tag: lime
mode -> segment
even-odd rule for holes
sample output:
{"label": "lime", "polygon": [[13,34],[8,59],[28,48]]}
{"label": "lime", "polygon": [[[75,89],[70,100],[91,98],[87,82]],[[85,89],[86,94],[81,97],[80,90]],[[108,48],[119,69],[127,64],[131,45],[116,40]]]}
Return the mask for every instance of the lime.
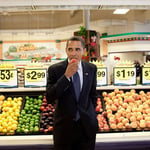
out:
{"label": "lime", "polygon": [[34,105],[34,109],[37,109],[39,107],[36,105]]}
{"label": "lime", "polygon": [[24,109],[25,111],[30,110],[28,109],[30,108],[25,106]]}
{"label": "lime", "polygon": [[40,113],[40,110],[37,110],[37,113]]}
{"label": "lime", "polygon": [[20,114],[24,116],[26,112],[24,111],[26,110],[22,110],[21,112],[22,113]]}
{"label": "lime", "polygon": [[21,133],[21,129],[19,127],[16,131],[16,133]]}
{"label": "lime", "polygon": [[37,126],[34,127],[34,132],[38,132],[39,131],[39,127]]}
{"label": "lime", "polygon": [[30,125],[28,121],[26,124],[26,126],[29,126]]}
{"label": "lime", "polygon": [[25,115],[21,118],[25,120],[26,120],[27,116]]}
{"label": "lime", "polygon": [[29,129],[30,132],[33,132],[34,130],[35,129],[31,126]]}
{"label": "lime", "polygon": [[33,126],[35,122],[34,121],[30,121],[30,126]]}
{"label": "lime", "polygon": [[28,134],[27,133],[30,131],[28,129],[24,129],[24,133]]}
{"label": "lime", "polygon": [[39,95],[38,97],[39,99],[43,99],[43,95]]}
{"label": "lime", "polygon": [[19,124],[23,124],[23,120],[21,120],[20,119]]}
{"label": "lime", "polygon": [[41,106],[40,104],[37,108],[37,110],[40,110]]}
{"label": "lime", "polygon": [[37,105],[38,103],[38,101],[36,99],[34,102],[34,105]]}
{"label": "lime", "polygon": [[40,99],[36,100],[38,101],[38,104],[42,104],[42,100]]}
{"label": "lime", "polygon": [[34,105],[35,104],[30,104],[30,109],[32,107],[33,109]]}
{"label": "lime", "polygon": [[36,116],[40,117],[41,115],[38,111],[37,112]]}
{"label": "lime", "polygon": [[35,122],[35,126],[39,126],[39,122]]}
{"label": "lime", "polygon": [[32,112],[32,114],[35,114],[37,112],[36,109],[33,109]]}
{"label": "lime", "polygon": [[29,129],[29,125],[28,127],[26,124],[25,129]]}
{"label": "lime", "polygon": [[28,100],[29,100],[29,96],[26,96],[25,99]]}
{"label": "lime", "polygon": [[30,99],[29,97],[29,101],[33,101],[33,100],[32,96]]}
{"label": "lime", "polygon": [[30,110],[28,110],[27,113],[30,114],[33,112]]}

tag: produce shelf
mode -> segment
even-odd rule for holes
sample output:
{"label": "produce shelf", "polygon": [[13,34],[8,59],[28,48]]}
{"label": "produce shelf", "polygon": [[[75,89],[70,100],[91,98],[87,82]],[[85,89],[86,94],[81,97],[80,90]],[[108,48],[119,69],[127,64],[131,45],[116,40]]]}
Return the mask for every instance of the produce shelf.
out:
{"label": "produce shelf", "polygon": [[[125,142],[142,142],[149,141],[150,144],[150,133],[149,131],[145,131],[143,132],[138,132],[114,133],[98,133],[96,136],[96,143],[108,143]],[[5,145],[9,146],[24,145],[53,145],[53,139],[52,135],[24,135],[22,136],[1,136],[0,139],[0,146],[5,146]]]}
{"label": "produce shelf", "polygon": [[[32,88],[19,87],[17,88],[0,88],[0,92],[36,92],[40,91],[42,92],[46,91],[46,87]],[[103,86],[95,88],[98,90],[112,90],[117,88],[118,89],[125,89],[123,90],[128,89],[142,89],[140,90],[144,89],[142,90],[146,89],[150,89],[150,86],[146,85],[145,86],[143,85],[127,86],[119,86],[110,85],[106,86]]]}

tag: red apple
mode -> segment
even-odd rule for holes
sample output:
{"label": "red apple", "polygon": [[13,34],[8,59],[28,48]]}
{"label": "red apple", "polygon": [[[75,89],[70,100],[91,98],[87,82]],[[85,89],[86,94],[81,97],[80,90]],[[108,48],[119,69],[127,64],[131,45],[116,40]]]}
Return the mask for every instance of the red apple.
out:
{"label": "red apple", "polygon": [[71,59],[70,63],[69,61],[70,64],[76,62],[78,60],[74,59]]}

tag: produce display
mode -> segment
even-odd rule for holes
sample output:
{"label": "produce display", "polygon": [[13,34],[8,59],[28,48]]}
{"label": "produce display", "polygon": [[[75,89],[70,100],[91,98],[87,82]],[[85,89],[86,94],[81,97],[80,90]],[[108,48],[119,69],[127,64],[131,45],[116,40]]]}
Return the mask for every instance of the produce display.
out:
{"label": "produce display", "polygon": [[16,133],[17,132],[19,134],[26,133],[24,134],[33,133],[39,132],[40,124],[40,109],[42,102],[43,96],[41,95],[37,96],[30,96],[32,97],[26,96],[25,99],[25,105],[20,114],[19,117],[18,125]]}
{"label": "produce display", "polygon": [[105,92],[102,93],[102,94],[104,98],[107,115],[108,121],[109,124],[111,129],[114,131],[123,131],[142,130],[150,130],[150,92],[145,93],[144,91],[140,91],[138,94],[134,89],[129,90],[131,91],[124,92],[123,90],[115,89],[114,91],[109,93]]}
{"label": "produce display", "polygon": [[5,99],[5,96],[4,95],[0,95],[0,111],[1,113],[2,106]]}
{"label": "produce display", "polygon": [[[98,123],[99,127],[99,132],[135,131],[150,130],[150,92],[141,91],[137,92],[133,89],[126,91],[116,89],[108,92],[104,91],[97,98],[97,105],[95,109],[97,116]],[[43,95],[35,95],[29,96],[25,95],[21,96],[7,96],[0,93],[0,135],[7,135],[22,134],[20,135],[29,134],[52,134],[54,117],[55,106],[47,103],[46,97],[42,94]]]}
{"label": "produce display", "polygon": [[7,99],[2,95],[1,94],[1,98],[4,99],[2,106],[2,111],[0,115],[0,134],[3,135],[7,135],[5,134],[10,135],[15,134],[16,128],[17,130],[18,122],[18,116],[19,118],[22,102],[22,97],[7,97]]}
{"label": "produce display", "polygon": [[53,120],[54,122],[53,114],[55,110],[54,106],[50,104],[48,104],[46,99],[44,96],[42,104],[40,110],[41,108],[42,113],[40,123],[40,132],[43,133],[51,133],[53,130]]}

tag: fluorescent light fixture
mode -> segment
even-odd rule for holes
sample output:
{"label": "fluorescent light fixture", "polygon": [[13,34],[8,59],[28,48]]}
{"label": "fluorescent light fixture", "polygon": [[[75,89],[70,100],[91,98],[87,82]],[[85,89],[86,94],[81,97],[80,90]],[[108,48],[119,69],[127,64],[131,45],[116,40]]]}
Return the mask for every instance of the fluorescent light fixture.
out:
{"label": "fluorescent light fixture", "polygon": [[115,14],[125,14],[130,10],[128,9],[117,9],[112,13]]}

